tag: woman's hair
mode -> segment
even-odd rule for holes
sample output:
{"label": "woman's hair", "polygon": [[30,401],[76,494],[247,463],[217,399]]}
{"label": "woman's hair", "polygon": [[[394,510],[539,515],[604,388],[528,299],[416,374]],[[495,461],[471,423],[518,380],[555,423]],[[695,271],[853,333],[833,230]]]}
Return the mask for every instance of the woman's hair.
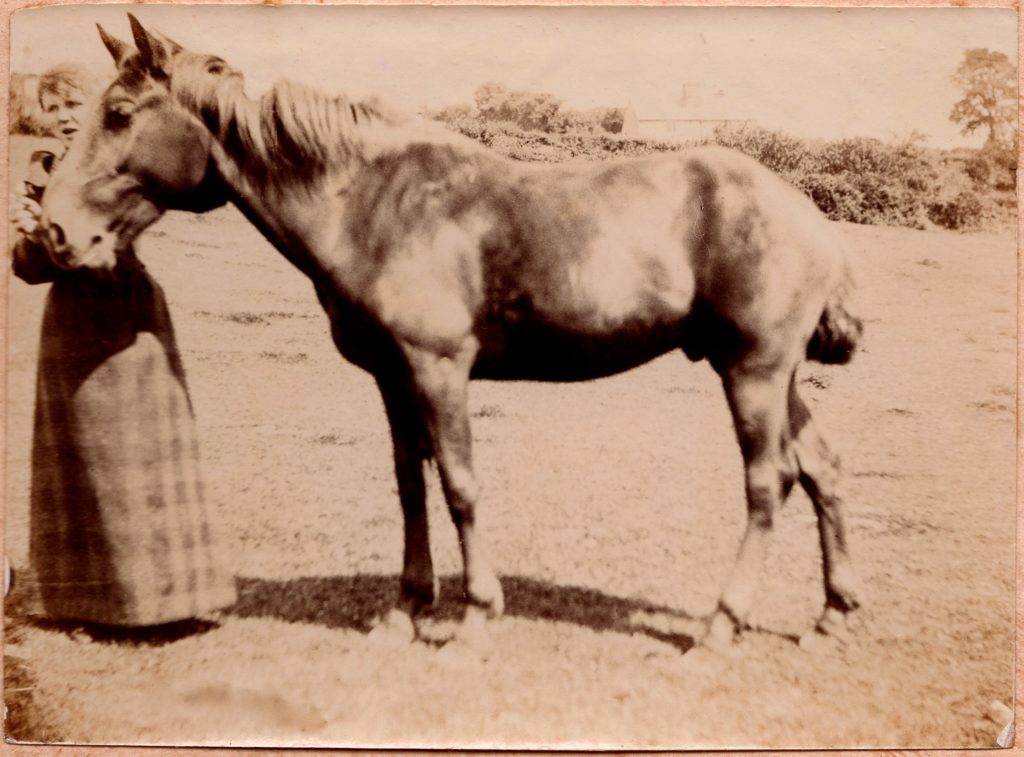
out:
{"label": "woman's hair", "polygon": [[100,82],[97,77],[81,65],[70,63],[63,63],[49,69],[40,76],[38,84],[38,95],[41,100],[45,93],[63,97],[76,93],[88,99],[99,92]]}

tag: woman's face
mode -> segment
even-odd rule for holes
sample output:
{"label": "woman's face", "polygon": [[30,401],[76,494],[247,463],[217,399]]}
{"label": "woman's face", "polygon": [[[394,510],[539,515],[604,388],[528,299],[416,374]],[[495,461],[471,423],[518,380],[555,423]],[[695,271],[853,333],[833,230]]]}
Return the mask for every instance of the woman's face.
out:
{"label": "woman's face", "polygon": [[78,119],[84,102],[83,96],[75,92],[60,94],[45,91],[40,97],[40,103],[45,114],[53,120],[54,128],[53,134],[67,147],[80,127]]}

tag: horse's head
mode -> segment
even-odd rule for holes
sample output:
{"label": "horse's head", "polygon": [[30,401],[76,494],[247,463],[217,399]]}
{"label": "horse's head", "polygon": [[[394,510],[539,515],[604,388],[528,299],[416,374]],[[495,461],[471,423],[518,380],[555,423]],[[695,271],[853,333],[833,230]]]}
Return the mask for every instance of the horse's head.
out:
{"label": "horse's head", "polygon": [[211,155],[213,137],[203,121],[178,102],[173,87],[176,78],[186,77],[194,88],[203,77],[215,79],[234,75],[219,58],[191,53],[157,32],[147,31],[129,14],[136,47],[115,39],[99,28],[101,38],[117,64],[118,76],[104,92],[95,110],[87,116],[82,129],[55,171],[43,196],[41,225],[48,235],[54,262],[69,268],[114,268],[118,251],[126,248],[137,235],[170,208],[201,212],[223,204],[228,196]]}

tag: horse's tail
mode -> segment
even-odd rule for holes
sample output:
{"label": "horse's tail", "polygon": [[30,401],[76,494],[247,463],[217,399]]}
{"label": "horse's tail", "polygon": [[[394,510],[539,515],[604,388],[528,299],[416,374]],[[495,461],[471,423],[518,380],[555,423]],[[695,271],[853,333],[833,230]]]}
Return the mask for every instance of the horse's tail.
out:
{"label": "horse's tail", "polygon": [[850,361],[863,332],[863,322],[847,310],[846,304],[852,284],[848,273],[840,285],[835,289],[827,301],[817,326],[807,345],[806,352],[807,359],[827,364],[844,364]]}

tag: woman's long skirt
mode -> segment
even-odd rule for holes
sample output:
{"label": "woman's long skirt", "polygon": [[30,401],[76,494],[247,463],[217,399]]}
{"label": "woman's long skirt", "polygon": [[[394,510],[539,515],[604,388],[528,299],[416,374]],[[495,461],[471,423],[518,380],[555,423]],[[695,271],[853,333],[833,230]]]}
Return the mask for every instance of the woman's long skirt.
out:
{"label": "woman's long skirt", "polygon": [[55,281],[49,294],[42,327],[32,461],[30,555],[35,593],[45,616],[114,625],[149,626],[195,617],[233,604],[236,591],[202,491],[194,417],[163,291],[142,268],[118,271],[117,280],[100,280],[90,275],[74,275]]}

